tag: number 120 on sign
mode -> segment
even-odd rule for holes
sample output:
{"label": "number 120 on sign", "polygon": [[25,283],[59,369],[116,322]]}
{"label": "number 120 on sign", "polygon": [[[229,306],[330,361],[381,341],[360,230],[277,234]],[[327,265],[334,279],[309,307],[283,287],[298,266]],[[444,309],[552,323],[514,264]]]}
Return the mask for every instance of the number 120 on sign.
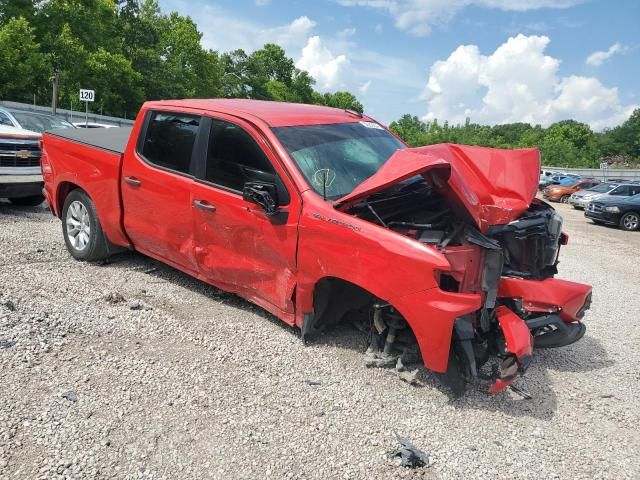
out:
{"label": "number 120 on sign", "polygon": [[91,90],[81,89],[79,99],[80,97],[80,101],[93,102],[95,97],[95,93],[94,90]]}

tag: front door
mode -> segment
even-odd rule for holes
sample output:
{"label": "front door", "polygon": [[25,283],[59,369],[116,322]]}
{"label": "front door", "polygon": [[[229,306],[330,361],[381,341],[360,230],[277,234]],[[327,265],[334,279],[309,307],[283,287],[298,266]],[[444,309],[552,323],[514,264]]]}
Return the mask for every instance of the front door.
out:
{"label": "front door", "polygon": [[[253,127],[239,120],[221,117],[205,120],[210,126],[206,157],[193,186],[193,217],[196,246],[195,255],[201,273],[207,280],[228,290],[234,291],[272,311],[276,310],[291,315],[294,310],[292,299],[295,283],[296,271],[295,267],[298,217],[300,209],[298,196],[288,193],[295,191],[284,183],[282,172],[264,139]],[[288,212],[288,219],[282,224],[274,224],[259,205],[243,200],[242,189],[246,181],[266,181],[279,184],[279,202],[283,210]]]}
{"label": "front door", "polygon": [[193,115],[167,111],[149,111],[145,119],[145,123],[140,133],[140,141],[134,153],[125,156],[121,182],[125,230],[137,250],[162,259],[175,266],[182,267],[192,272],[198,270],[194,255],[192,207],[193,166],[201,117]]}

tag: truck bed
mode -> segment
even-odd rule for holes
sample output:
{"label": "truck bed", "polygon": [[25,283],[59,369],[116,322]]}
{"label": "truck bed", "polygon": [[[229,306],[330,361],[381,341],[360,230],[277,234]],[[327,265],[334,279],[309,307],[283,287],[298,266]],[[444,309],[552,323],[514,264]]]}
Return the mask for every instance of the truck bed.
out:
{"label": "truck bed", "polygon": [[120,128],[72,129],[58,129],[47,132],[47,134],[55,136],[78,143],[98,148],[116,153],[123,154],[130,136],[132,129],[131,127],[118,127]]}

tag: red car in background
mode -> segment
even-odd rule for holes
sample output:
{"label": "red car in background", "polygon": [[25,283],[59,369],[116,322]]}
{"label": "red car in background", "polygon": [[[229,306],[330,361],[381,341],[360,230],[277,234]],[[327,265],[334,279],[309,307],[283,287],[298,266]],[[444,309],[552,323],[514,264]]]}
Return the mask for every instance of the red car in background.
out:
{"label": "red car in background", "polygon": [[534,347],[559,347],[575,342],[584,335],[583,317],[590,304],[592,287],[555,278],[560,247],[567,242],[560,217],[551,206],[535,198],[540,167],[539,152],[533,149],[511,151],[445,144],[410,149],[374,119],[348,111],[316,106],[246,100],[188,100],[149,102],[142,107],[133,129],[79,130],[44,134],[42,167],[47,201],[61,221],[69,253],[79,260],[96,261],[123,249],[134,249],[218,287],[239,294],[300,329],[305,339],[342,321],[360,319],[371,331],[370,351],[381,365],[393,365],[413,351],[459,395],[467,380],[482,376],[481,367],[491,357],[501,360],[499,371],[491,376],[491,392],[500,391],[529,366]]}

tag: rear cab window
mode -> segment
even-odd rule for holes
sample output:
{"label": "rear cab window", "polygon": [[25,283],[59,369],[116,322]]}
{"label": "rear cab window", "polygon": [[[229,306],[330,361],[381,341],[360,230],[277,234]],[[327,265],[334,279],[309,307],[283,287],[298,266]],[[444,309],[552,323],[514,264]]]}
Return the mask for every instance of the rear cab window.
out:
{"label": "rear cab window", "polygon": [[195,143],[201,120],[199,116],[177,112],[153,111],[149,114],[143,138],[138,145],[138,153],[146,160],[153,165],[176,172],[189,175],[192,171],[192,160]]}

